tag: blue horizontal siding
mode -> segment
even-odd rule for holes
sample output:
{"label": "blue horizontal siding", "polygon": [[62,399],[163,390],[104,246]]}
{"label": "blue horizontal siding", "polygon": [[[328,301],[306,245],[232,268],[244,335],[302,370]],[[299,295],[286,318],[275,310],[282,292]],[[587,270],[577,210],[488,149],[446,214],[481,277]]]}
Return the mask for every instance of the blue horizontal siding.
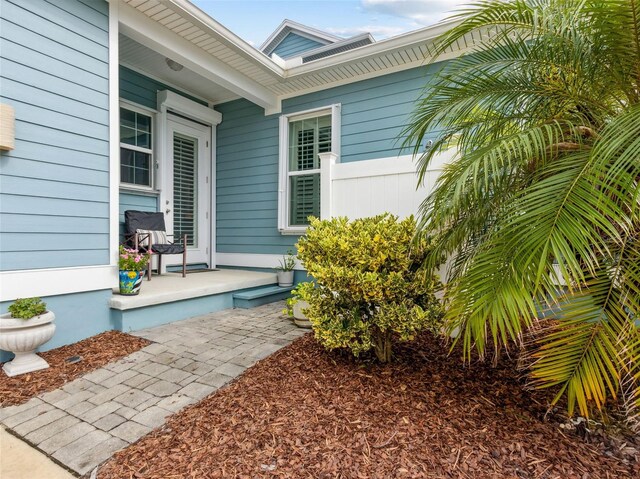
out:
{"label": "blue horizontal siding", "polygon": [[3,233],[3,250],[8,253],[21,252],[51,252],[50,242],[54,242],[62,246],[59,251],[66,251],[86,248],[85,244],[89,244],[96,250],[104,249],[109,247],[109,243],[108,238],[99,233],[54,233],[48,232],[48,242],[42,243],[42,235],[39,233],[30,233],[20,232],[18,233]]}
{"label": "blue horizontal siding", "polygon": [[[49,251],[32,251],[26,252],[4,251],[0,251],[0,264],[2,264],[3,270],[17,270],[34,269],[61,268],[98,265],[106,263],[109,255],[102,250],[83,249],[79,250],[65,249],[63,244],[60,249],[56,249],[50,248]],[[55,239],[50,237],[50,235],[46,235],[46,239]]]}
{"label": "blue horizontal siding", "polygon": [[325,45],[326,43],[319,42],[297,34],[290,32],[278,45],[272,52],[284,59],[295,57],[305,52]]}
{"label": "blue horizontal siding", "polygon": [[[34,65],[27,65],[4,58],[0,61],[0,70],[2,73],[2,78],[11,80],[21,83],[25,83],[35,88],[49,92],[58,96],[61,101],[71,100],[82,103],[89,103],[94,106],[107,110],[108,108],[108,90],[97,91],[94,85],[89,84],[85,85],[78,84],[74,75],[73,69],[69,67],[68,74],[68,78],[62,78],[48,72],[39,70],[40,66],[34,58]],[[7,44],[7,50],[10,50],[11,44]]]}
{"label": "blue horizontal siding", "polygon": [[121,241],[123,239],[124,229],[124,212],[127,210],[133,210],[153,212],[158,211],[158,200],[157,196],[147,195],[121,191],[119,197],[119,212],[120,234]]}
{"label": "blue horizontal siding", "polygon": [[51,0],[0,0],[0,36],[2,43],[0,54],[0,100],[14,107],[16,114],[16,141],[14,150],[0,153],[0,270],[7,270],[83,266],[109,263],[109,225],[108,4],[101,0],[67,0],[63,2]]}
{"label": "blue horizontal siding", "polygon": [[[265,117],[262,109],[245,100],[238,100],[215,106],[223,114],[223,121],[217,130],[217,251],[233,253],[253,253],[282,254],[297,241],[297,236],[282,236],[277,229],[277,219],[279,134],[278,115]],[[341,103],[341,163],[399,156],[410,152],[401,148],[401,134],[411,115],[415,105],[430,77],[441,68],[437,64],[383,76],[284,100],[283,113],[288,114],[326,106]],[[435,138],[435,131],[426,136]]]}
{"label": "blue horizontal siding", "polygon": [[[68,145],[52,144],[58,138],[55,133],[45,129],[41,129],[25,124],[23,130],[30,129],[29,134],[41,141],[37,142],[16,138],[15,149],[11,152],[12,158],[34,161],[38,163],[57,165],[60,169],[56,169],[57,174],[68,172],[70,167],[74,172],[74,178],[78,175],[82,175],[83,170],[104,172],[108,177],[109,164],[104,162],[104,155],[101,151],[94,153],[90,151],[77,149],[78,145],[72,142]],[[39,174],[51,179],[53,170],[41,169]],[[46,156],[42,155],[43,145],[47,148]],[[46,142],[49,133],[51,142]],[[32,134],[38,133],[37,137]]]}
{"label": "blue horizontal siding", "polygon": [[[14,156],[15,160],[20,159],[21,166],[20,171],[24,178],[29,178],[37,180],[47,180],[57,182],[63,182],[104,188],[104,186],[109,180],[108,172],[87,168],[80,166],[69,166],[49,161],[40,161],[28,158],[23,155],[19,156]],[[55,165],[56,168],[43,167],[43,164],[48,165]]]}
{"label": "blue horizontal siding", "polygon": [[423,92],[428,80],[442,67],[437,64],[417,68],[354,83],[286,100],[283,106],[284,113],[292,113],[325,106],[335,103],[342,103],[341,119],[342,123],[341,136],[341,163],[410,154],[409,150],[401,150],[401,132],[408,123],[417,100]]}
{"label": "blue horizontal siding", "polygon": [[57,216],[44,216],[35,221],[28,215],[5,213],[0,215],[0,232],[7,233],[21,233],[28,234],[32,233],[53,234],[63,233],[70,234],[84,234],[88,232],[101,231],[109,226],[108,218],[79,217]]}
{"label": "blue horizontal siding", "polygon": [[[76,342],[99,333],[113,329],[114,324],[112,319],[110,310],[107,306],[112,293],[111,289],[98,291],[43,297],[47,306],[56,316],[55,320],[56,330],[53,338],[38,350],[45,351]],[[0,351],[0,362],[9,361],[13,355],[6,351]],[[11,302],[1,302],[0,307],[0,313],[5,313]]]}
{"label": "blue horizontal siding", "polygon": [[[217,129],[217,145],[216,168],[217,186],[216,197],[217,220],[216,229],[217,251],[226,252],[277,253],[292,246],[296,237],[283,237],[277,233],[278,135],[278,119],[276,115],[265,117],[263,109],[245,100],[238,100],[215,107],[222,113],[223,120]],[[250,226],[240,234],[237,229],[239,225]]]}
{"label": "blue horizontal siding", "polygon": [[[2,16],[12,23],[25,26],[30,30],[38,33],[46,39],[76,50],[96,59],[101,60],[108,55],[108,19],[105,14],[103,21],[103,28],[99,28],[79,17],[68,13],[56,5],[62,2],[54,2],[50,3],[44,0],[31,0],[27,1],[13,0],[2,0]],[[98,0],[95,3],[98,7],[102,0]],[[84,9],[88,11],[88,7],[84,4]],[[78,0],[70,0],[71,3]]]}
{"label": "blue horizontal siding", "polygon": [[[27,26],[22,25],[18,19],[18,23],[14,23],[3,16],[0,20],[0,32],[3,42],[12,43],[16,43],[27,50],[31,50],[49,58],[54,62],[60,62],[84,71],[95,74],[106,79],[106,74],[108,67],[103,60],[91,57],[71,46],[47,39],[36,30],[31,29]],[[33,65],[30,61],[28,65]],[[64,78],[68,75],[63,74]],[[36,67],[41,65],[35,64]]]}
{"label": "blue horizontal siding", "polygon": [[[109,207],[108,203],[95,201],[79,201],[56,198],[40,197],[29,195],[10,195],[3,192],[0,204],[0,213],[30,215],[33,221],[38,221],[38,216],[53,216],[86,217],[109,218]],[[0,189],[3,187],[0,182]],[[46,241],[46,236],[42,241]]]}

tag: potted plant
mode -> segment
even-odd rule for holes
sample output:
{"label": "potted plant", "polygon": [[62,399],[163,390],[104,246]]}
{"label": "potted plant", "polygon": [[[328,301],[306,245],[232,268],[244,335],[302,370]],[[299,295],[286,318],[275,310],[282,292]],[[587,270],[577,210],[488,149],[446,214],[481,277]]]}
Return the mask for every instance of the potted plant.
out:
{"label": "potted plant", "polygon": [[46,309],[46,304],[39,298],[30,298],[18,299],[8,307],[8,313],[0,315],[0,349],[13,352],[15,356],[13,360],[5,363],[2,368],[9,377],[50,367],[44,359],[35,354],[36,349],[51,339],[57,327],[53,323],[55,317],[54,313]]}
{"label": "potted plant", "polygon": [[307,329],[311,329],[312,327],[311,323],[305,313],[306,309],[310,306],[308,302],[300,298],[297,288],[291,291],[292,296],[286,300],[286,306],[283,312],[285,314],[299,327]]}
{"label": "potted plant", "polygon": [[133,249],[128,249],[121,245],[119,257],[119,291],[121,295],[135,295],[139,294],[140,289],[146,268],[150,259],[150,253],[142,253]]}
{"label": "potted plant", "polygon": [[283,255],[283,259],[279,261],[280,266],[276,267],[278,283],[279,287],[289,287],[293,285],[294,277],[294,270],[296,263],[295,254],[294,256],[293,251],[289,250],[286,255]]}

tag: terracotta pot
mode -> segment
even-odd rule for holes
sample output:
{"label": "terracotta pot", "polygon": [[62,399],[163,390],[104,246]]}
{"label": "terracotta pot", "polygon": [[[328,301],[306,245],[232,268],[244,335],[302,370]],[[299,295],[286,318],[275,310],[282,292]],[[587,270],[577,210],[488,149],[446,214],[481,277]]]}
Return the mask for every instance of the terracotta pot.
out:
{"label": "terracotta pot", "polygon": [[57,327],[53,323],[55,316],[53,312],[47,311],[41,315],[25,320],[11,317],[10,313],[0,315],[0,349],[13,352],[16,356],[13,360],[4,364],[3,369],[9,377],[42,369],[49,368],[48,362],[35,354],[36,349],[51,339]]}

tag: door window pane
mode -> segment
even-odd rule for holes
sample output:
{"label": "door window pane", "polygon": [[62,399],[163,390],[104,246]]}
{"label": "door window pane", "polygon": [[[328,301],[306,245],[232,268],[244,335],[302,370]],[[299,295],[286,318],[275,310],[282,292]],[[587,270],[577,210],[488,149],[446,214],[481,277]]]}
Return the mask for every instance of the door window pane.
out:
{"label": "door window pane", "polygon": [[174,201],[173,217],[174,233],[176,240],[187,234],[187,246],[197,246],[197,173],[197,161],[198,139],[174,133],[173,146],[173,171],[174,177],[173,181]]}

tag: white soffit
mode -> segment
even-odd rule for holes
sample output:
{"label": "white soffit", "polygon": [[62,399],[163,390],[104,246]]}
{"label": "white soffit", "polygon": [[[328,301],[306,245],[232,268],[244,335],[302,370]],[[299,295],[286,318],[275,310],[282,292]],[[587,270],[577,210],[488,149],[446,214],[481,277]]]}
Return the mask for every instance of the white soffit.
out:
{"label": "white soffit", "polygon": [[[195,57],[204,53],[213,57],[212,61],[237,74],[238,83],[222,81],[220,85],[266,108],[268,113],[276,112],[281,99],[424,65],[429,60],[428,48],[434,39],[453,26],[455,22],[445,22],[299,65],[285,68],[238,37],[192,4],[187,0],[119,0],[124,4],[134,9],[191,44],[190,48],[196,53]],[[472,34],[449,49],[442,59],[454,57],[471,47],[474,42]],[[134,31],[123,29],[124,33],[136,39]],[[243,84],[244,91],[251,94],[241,93],[239,83]],[[196,72],[199,65],[192,64]]]}
{"label": "white soffit", "polygon": [[179,71],[172,70],[167,64],[165,56],[139,43],[124,35],[120,34],[119,39],[120,63],[127,68],[141,73],[151,78],[162,82],[177,89],[212,103],[220,103],[239,98],[237,94],[206,79],[200,75],[185,67]]}

